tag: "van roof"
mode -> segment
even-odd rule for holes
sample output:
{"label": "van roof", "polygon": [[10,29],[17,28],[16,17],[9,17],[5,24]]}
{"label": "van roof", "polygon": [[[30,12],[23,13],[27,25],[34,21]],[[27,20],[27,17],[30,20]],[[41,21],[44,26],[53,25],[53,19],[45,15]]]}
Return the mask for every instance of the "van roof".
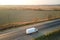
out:
{"label": "van roof", "polygon": [[26,30],[32,30],[37,28],[32,27],[34,28],[30,28]]}

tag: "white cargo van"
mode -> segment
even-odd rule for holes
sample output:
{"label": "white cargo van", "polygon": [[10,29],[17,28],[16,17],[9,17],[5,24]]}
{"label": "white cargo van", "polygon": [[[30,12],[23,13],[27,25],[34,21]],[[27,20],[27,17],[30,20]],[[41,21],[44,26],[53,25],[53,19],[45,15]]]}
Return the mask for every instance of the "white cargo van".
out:
{"label": "white cargo van", "polygon": [[33,28],[26,29],[26,34],[30,34],[38,31],[38,29],[33,27]]}

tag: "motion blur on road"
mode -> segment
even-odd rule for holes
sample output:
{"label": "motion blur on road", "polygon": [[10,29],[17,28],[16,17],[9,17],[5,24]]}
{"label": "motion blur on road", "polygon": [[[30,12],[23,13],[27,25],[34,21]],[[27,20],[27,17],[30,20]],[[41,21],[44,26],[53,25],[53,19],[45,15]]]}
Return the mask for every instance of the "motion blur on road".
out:
{"label": "motion blur on road", "polygon": [[[51,32],[55,30],[60,29],[60,19],[55,19],[57,20],[53,20],[44,22],[31,25],[23,26],[24,27],[19,27],[14,29],[10,29],[2,32],[0,32],[0,40],[33,40],[31,39],[36,38],[49,32]],[[38,32],[28,35],[26,33],[26,29],[31,28],[29,27],[34,27],[38,29]]]}

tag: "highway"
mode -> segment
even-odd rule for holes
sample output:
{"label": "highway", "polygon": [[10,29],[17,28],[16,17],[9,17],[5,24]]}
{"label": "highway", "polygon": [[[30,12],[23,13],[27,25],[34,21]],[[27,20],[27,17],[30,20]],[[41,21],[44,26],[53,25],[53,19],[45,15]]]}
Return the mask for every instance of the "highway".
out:
{"label": "highway", "polygon": [[[60,29],[60,19],[55,19],[57,20],[48,21],[44,22],[31,25],[23,26],[25,27],[20,27],[13,29],[6,30],[2,32],[0,32],[0,40],[32,40],[32,39],[42,35],[46,34],[55,30]],[[29,29],[31,27],[36,27],[38,30],[38,32],[28,35],[25,33],[25,31],[28,27]]]}

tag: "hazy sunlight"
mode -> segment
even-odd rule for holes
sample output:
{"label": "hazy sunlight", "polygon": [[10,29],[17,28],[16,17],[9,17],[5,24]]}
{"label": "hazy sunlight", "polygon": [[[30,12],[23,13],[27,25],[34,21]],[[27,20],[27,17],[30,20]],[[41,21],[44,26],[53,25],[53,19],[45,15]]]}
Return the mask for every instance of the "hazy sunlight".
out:
{"label": "hazy sunlight", "polygon": [[60,4],[60,0],[0,0],[0,5],[45,5],[48,4],[46,5],[55,4]]}

